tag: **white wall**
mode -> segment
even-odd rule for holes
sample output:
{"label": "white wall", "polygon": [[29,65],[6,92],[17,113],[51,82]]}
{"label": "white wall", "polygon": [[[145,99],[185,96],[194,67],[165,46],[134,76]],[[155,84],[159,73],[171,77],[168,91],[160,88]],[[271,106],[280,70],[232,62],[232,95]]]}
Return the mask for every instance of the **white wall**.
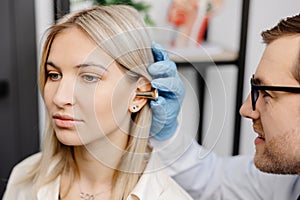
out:
{"label": "white wall", "polygon": [[[219,155],[224,156],[232,154],[233,140],[234,135],[235,105],[237,67],[233,65],[223,65],[225,66],[211,67],[207,69],[206,81],[207,87],[205,99],[204,111],[203,134],[204,134],[203,145],[207,148],[212,149]],[[214,15],[209,24],[208,35],[208,41],[218,44],[227,50],[234,51],[238,51],[239,45],[242,1],[230,0],[224,0],[220,10]]]}

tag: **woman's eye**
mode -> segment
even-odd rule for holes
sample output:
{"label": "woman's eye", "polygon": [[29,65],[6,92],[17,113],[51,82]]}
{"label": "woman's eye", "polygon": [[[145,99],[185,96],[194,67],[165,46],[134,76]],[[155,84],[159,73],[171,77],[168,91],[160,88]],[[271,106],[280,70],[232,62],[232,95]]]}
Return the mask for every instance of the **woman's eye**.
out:
{"label": "woman's eye", "polygon": [[47,74],[47,77],[53,81],[57,81],[57,80],[61,79],[62,75],[59,73],[55,72],[51,72]]}
{"label": "woman's eye", "polygon": [[97,76],[91,75],[82,75],[82,79],[87,82],[91,83],[96,82],[97,82],[101,79]]}

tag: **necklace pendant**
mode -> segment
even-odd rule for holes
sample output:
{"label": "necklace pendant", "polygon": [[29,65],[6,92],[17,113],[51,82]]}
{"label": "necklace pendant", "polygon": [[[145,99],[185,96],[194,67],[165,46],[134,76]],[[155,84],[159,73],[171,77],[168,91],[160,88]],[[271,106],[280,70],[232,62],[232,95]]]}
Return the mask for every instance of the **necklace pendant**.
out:
{"label": "necklace pendant", "polygon": [[95,195],[86,193],[80,192],[80,198],[86,200],[94,200],[95,199]]}

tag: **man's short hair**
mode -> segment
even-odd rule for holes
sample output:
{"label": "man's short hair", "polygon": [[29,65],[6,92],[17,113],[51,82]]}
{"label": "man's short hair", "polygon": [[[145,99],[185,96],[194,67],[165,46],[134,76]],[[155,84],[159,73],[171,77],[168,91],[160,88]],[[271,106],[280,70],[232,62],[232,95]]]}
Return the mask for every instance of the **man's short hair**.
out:
{"label": "man's short hair", "polygon": [[[290,36],[299,34],[300,36],[300,14],[290,17],[285,18],[287,19],[282,19],[276,26],[268,30],[263,31],[261,34],[264,43],[268,45],[269,44],[273,41],[279,38],[281,38],[286,36]],[[297,58],[293,72],[293,74],[296,80],[300,83],[300,44],[299,42],[298,54],[298,58]]]}

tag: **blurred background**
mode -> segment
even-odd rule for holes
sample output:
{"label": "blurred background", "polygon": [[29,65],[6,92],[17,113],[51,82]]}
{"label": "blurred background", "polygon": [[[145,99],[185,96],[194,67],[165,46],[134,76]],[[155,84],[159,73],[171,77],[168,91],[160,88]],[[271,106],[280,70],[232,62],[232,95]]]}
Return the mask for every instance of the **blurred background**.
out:
{"label": "blurred background", "polygon": [[[253,142],[256,135],[252,132],[252,121],[240,118],[238,111],[239,107],[246,98],[250,89],[249,80],[255,70],[264,49],[260,34],[263,30],[272,28],[280,19],[300,13],[300,3],[296,0],[283,1],[279,0],[237,0],[140,0],[130,1],[132,5],[139,9],[146,22],[153,39],[163,45],[177,64],[180,73],[186,85],[187,93],[180,116],[181,125],[178,131],[196,138],[199,143],[212,150],[221,156],[227,156],[241,154],[254,154],[254,148]],[[26,157],[40,150],[45,113],[43,103],[38,90],[38,64],[45,30],[64,14],[79,9],[90,6],[95,3],[104,2],[108,3],[114,1],[60,0],[1,0],[0,5],[1,26],[0,37],[0,140],[0,197],[2,197],[8,178],[13,166]]]}

